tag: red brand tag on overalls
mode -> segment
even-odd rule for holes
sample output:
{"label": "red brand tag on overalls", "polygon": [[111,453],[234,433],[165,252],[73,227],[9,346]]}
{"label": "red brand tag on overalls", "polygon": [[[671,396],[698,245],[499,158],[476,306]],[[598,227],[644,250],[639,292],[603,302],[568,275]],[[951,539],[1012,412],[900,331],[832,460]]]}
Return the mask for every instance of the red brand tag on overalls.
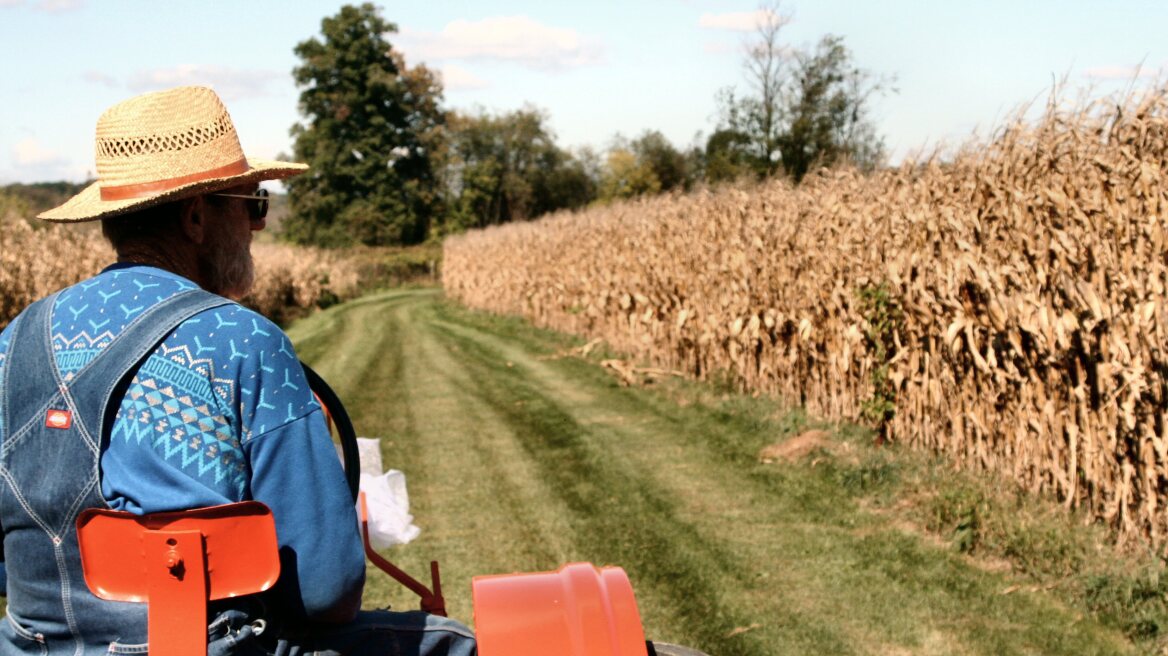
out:
{"label": "red brand tag on overalls", "polygon": [[64,410],[59,410],[51,409],[47,412],[46,421],[46,428],[67,429],[71,427],[72,421],[72,417],[71,412]]}

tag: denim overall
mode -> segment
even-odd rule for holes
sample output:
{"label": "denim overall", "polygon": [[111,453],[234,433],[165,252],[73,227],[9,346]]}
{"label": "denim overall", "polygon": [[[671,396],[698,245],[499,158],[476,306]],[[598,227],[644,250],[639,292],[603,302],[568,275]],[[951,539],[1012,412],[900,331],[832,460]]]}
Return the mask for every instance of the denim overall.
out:
{"label": "denim overall", "polygon": [[8,568],[6,621],[0,622],[0,655],[84,656],[113,653],[144,653],[146,649],[146,605],[100,600],[90,592],[83,578],[75,526],[76,517],[85,509],[109,507],[101,493],[99,460],[112,413],[138,367],[183,320],[199,312],[230,302],[200,289],[177,294],[143,313],[67,383],[58,370],[52,346],[51,315],[56,295],[33,304],[14,322],[2,383],[0,409],[4,413],[0,439],[0,524],[3,529],[3,549]]}

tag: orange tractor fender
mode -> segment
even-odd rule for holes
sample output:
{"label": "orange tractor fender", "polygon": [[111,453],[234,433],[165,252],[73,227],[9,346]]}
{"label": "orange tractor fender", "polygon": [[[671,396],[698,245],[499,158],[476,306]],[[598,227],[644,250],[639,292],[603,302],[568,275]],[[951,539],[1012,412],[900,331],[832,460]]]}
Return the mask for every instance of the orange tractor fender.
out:
{"label": "orange tractor fender", "polygon": [[599,568],[587,563],[571,563],[551,572],[483,576],[475,577],[472,582],[474,613],[479,653],[483,656],[542,656],[548,654],[567,656],[647,656],[646,642],[632,587],[624,570],[618,567]]}

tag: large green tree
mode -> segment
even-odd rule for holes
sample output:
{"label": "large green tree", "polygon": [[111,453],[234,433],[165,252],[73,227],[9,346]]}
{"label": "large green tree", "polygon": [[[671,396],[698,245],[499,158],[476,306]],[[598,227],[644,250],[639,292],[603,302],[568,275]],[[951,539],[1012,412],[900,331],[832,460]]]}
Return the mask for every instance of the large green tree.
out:
{"label": "large green tree", "polygon": [[442,231],[447,232],[532,218],[557,209],[581,207],[595,197],[595,185],[581,161],[557,146],[544,113],[536,108],[526,108],[504,113],[450,114],[448,124],[444,171],[449,211]]}
{"label": "large green tree", "polygon": [[635,153],[622,147],[615,147],[609,150],[599,185],[599,199],[607,201],[629,198],[649,194],[655,194],[661,191],[662,187],[660,180],[649,163],[639,159]]}
{"label": "large green tree", "polygon": [[618,134],[611,142],[603,165],[598,173],[598,199],[607,201],[676,190],[690,189],[701,164],[693,158],[700,158],[700,153],[679,151],[659,130],[647,130],[631,141]]}
{"label": "large green tree", "polygon": [[687,189],[692,185],[690,165],[685,154],[677,149],[659,130],[647,130],[639,137],[631,142],[630,148],[639,161],[647,165],[658,179],[661,191],[682,190]]}
{"label": "large green tree", "polygon": [[302,62],[292,72],[300,91],[299,106],[303,121],[292,127],[295,159],[311,164],[312,171],[287,181],[291,213],[282,226],[286,236],[296,242],[331,246],[359,243],[373,245],[418,243],[426,238],[431,223],[442,211],[433,158],[442,145],[442,89],[437,77],[423,66],[408,67],[386,38],[397,26],[384,20],[375,6],[368,3],[357,6],[346,5],[334,16],[322,19],[321,34],[298,44],[294,52]]}
{"label": "large green tree", "polygon": [[[725,127],[715,131],[707,140],[703,159],[705,179],[711,183],[725,182],[745,177],[755,172],[758,159],[752,152],[752,142],[748,133],[733,128]],[[764,168],[770,170],[769,164]]]}
{"label": "large green tree", "polygon": [[869,73],[854,64],[851,52],[844,45],[842,37],[827,34],[813,50],[797,52],[793,91],[786,109],[787,125],[778,142],[783,169],[796,180],[801,180],[815,165],[828,165],[841,160],[848,160],[864,169],[875,168],[884,158],[883,143],[868,115],[870,97],[884,89],[884,83],[875,81]]}

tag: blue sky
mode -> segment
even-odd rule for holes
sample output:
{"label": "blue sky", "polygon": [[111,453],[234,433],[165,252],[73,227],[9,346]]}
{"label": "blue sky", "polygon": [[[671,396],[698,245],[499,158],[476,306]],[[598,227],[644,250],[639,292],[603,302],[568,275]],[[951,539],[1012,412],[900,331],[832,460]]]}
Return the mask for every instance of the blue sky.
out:
{"label": "blue sky", "polygon": [[[321,18],[335,13],[343,3],[312,0],[168,0],[0,0],[0,183],[85,179],[93,169],[93,129],[103,109],[136,93],[183,84],[210,84],[224,97],[248,152],[263,158],[290,151],[289,127],[297,120],[293,46],[318,33]],[[617,133],[633,137],[648,129],[660,130],[680,148],[715,128],[716,91],[727,86],[743,87],[742,49],[758,4],[750,0],[431,1],[381,2],[384,16],[400,28],[389,40],[413,63],[421,61],[445,74],[447,107],[504,111],[530,104],[545,110],[561,145],[605,147]],[[976,3],[947,0],[788,0],[780,7],[792,20],[782,31],[785,43],[807,47],[827,33],[842,35],[860,65],[878,75],[894,76],[897,92],[877,99],[872,114],[893,158],[989,133],[1024,102],[1044,103],[1054,81],[1065,78],[1069,96],[1091,87],[1096,95],[1153,84],[1168,61],[1168,3],[1130,0],[985,0]]]}

